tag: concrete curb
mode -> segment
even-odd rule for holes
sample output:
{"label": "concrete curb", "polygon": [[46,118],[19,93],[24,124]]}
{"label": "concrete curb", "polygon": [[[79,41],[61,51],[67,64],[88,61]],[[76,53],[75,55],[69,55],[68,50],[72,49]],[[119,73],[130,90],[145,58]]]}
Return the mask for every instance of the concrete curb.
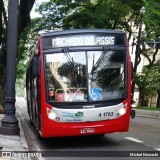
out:
{"label": "concrete curb", "polygon": [[141,109],[136,109],[136,117],[142,117],[146,118],[159,119],[160,121],[160,111],[149,110]]}
{"label": "concrete curb", "polygon": [[29,151],[29,148],[25,138],[24,132],[22,126],[20,122],[20,120],[18,117],[19,122],[20,132],[20,142],[23,150],[21,151]]}
{"label": "concrete curb", "polygon": [[[25,137],[23,129],[21,123],[20,118],[18,118],[19,122],[20,132],[20,141],[23,151],[29,151],[29,148]],[[21,113],[22,112],[18,112],[19,116],[23,117]]]}

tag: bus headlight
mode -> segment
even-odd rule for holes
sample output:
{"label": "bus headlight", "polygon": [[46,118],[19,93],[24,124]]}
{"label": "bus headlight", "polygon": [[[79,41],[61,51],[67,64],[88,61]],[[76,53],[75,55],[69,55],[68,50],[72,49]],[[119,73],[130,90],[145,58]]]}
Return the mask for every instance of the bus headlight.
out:
{"label": "bus headlight", "polygon": [[123,109],[122,107],[119,111],[120,116],[124,115],[126,113],[127,109],[127,104],[128,103],[124,104]]}
{"label": "bus headlight", "polygon": [[49,119],[59,121],[60,119],[51,109],[47,108],[47,114]]}
{"label": "bus headlight", "polygon": [[48,118],[54,120],[56,118],[56,114],[53,112],[52,112],[48,114]]}
{"label": "bus headlight", "polygon": [[125,108],[121,108],[119,111],[120,116],[121,115],[124,115],[126,113],[126,109]]}

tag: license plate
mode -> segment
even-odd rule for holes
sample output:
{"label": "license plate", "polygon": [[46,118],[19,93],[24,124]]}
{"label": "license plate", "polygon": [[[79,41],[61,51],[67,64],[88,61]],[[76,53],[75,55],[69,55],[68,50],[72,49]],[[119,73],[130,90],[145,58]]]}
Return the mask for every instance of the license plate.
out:
{"label": "license plate", "polygon": [[94,128],[82,128],[84,129],[80,129],[80,134],[94,134],[95,130]]}

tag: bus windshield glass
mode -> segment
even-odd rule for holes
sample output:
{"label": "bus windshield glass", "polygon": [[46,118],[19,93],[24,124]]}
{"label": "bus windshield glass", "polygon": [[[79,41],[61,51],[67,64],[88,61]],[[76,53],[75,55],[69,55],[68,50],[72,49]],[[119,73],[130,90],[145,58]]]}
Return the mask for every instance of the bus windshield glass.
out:
{"label": "bus windshield glass", "polygon": [[82,102],[101,101],[112,100],[117,99],[126,98],[126,86],[125,88],[127,82],[125,74],[126,58],[126,50],[118,50],[114,51],[106,49],[105,51],[85,51],[69,52],[67,49],[60,53],[50,53],[44,55],[45,65],[46,87],[46,96],[48,101],[57,102]]}

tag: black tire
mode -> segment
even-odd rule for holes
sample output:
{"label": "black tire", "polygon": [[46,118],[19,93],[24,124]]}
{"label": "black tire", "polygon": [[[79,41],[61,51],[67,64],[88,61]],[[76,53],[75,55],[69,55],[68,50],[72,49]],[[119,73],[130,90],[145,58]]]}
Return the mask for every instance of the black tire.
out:
{"label": "black tire", "polygon": [[30,124],[33,125],[33,123],[31,119],[30,120]]}
{"label": "black tire", "polygon": [[133,110],[132,109],[131,114],[132,119],[135,118],[136,112],[135,114],[135,110]]}

